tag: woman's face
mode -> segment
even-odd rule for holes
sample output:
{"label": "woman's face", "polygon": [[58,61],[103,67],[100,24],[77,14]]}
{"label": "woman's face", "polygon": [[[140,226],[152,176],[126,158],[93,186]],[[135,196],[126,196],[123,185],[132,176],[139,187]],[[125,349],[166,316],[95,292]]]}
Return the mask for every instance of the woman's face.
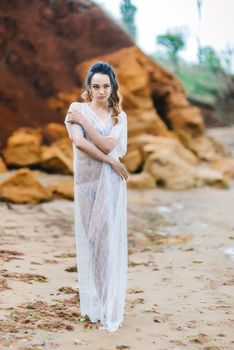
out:
{"label": "woman's face", "polygon": [[104,102],[107,101],[110,96],[111,92],[111,84],[110,80],[109,75],[100,73],[95,73],[92,78],[91,81],[90,87],[92,96],[92,99],[96,100],[100,102],[100,101]]}

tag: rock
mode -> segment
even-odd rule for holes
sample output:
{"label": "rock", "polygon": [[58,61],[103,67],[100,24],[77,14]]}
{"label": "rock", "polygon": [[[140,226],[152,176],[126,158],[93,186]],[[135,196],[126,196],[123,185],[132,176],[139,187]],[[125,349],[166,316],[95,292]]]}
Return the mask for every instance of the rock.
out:
{"label": "rock", "polygon": [[142,166],[143,160],[142,154],[140,150],[136,148],[136,149],[129,150],[124,158],[123,162],[127,167],[130,172],[134,172],[140,168]]}
{"label": "rock", "polygon": [[[179,157],[183,159],[189,163],[194,165],[199,164],[200,160],[188,149],[187,149],[175,138],[158,137],[154,137],[154,139],[151,138],[151,139],[150,143],[145,142],[145,144],[142,149],[143,150],[144,158],[145,158],[150,154],[153,152],[162,150],[163,149],[170,149],[172,153],[176,153]],[[146,135],[142,135],[138,138],[142,141],[144,138],[146,141]],[[139,141],[135,140],[136,144]]]}
{"label": "rock", "polygon": [[128,188],[145,189],[150,189],[155,188],[155,180],[153,176],[146,172],[142,172],[139,174],[130,174],[128,180],[127,179],[127,184]]}
{"label": "rock", "polygon": [[207,185],[227,188],[228,183],[222,173],[202,166],[197,166],[197,159],[193,157],[192,153],[186,149],[176,140],[168,138],[163,138],[157,137],[155,144],[151,143],[144,146],[144,152],[149,154],[147,155],[144,167],[144,171],[150,173],[155,180],[155,182],[158,186],[176,190],[180,190]]}
{"label": "rock", "polygon": [[176,153],[178,157],[182,158],[189,163],[195,165],[199,163],[200,161],[191,151],[187,149],[174,137],[165,137],[142,134],[143,135],[136,136],[129,139],[128,146],[129,150],[127,154],[124,159],[124,163],[127,167],[129,171],[133,171],[133,172],[137,169],[141,169],[146,161],[149,155],[155,152],[159,152],[164,149],[170,149],[172,153]]}
{"label": "rock", "polygon": [[226,176],[224,177],[230,178],[234,178],[234,158],[220,157],[222,158],[217,159],[211,163],[212,168],[221,172]]}
{"label": "rock", "polygon": [[191,137],[186,131],[182,130],[181,130],[177,132],[179,139],[187,149],[191,150],[199,159],[207,161],[213,161],[217,159],[222,155],[223,155],[227,154],[227,150],[219,142],[214,140],[215,139],[209,136],[201,135],[200,135],[196,137]]}
{"label": "rock", "polygon": [[69,158],[72,162],[73,156],[73,142],[67,137],[66,137],[52,143],[51,147],[55,147],[61,150],[67,158]]}
{"label": "rock", "polygon": [[66,114],[67,108],[72,102],[77,101],[81,98],[80,97],[82,90],[79,88],[73,88],[69,91],[59,92],[58,94],[48,99],[48,104],[50,108],[59,112],[60,112],[64,115]]}
{"label": "rock", "polygon": [[[188,106],[177,107],[173,105],[170,106],[172,107],[168,110],[167,117],[170,122],[170,127],[171,129],[176,131],[183,130],[193,137],[195,137],[203,134],[204,132],[204,128],[203,119],[202,119],[200,110],[196,107],[188,105]],[[176,98],[176,96],[173,97]]]}
{"label": "rock", "polygon": [[170,189],[181,190],[196,187],[196,174],[195,167],[185,160],[179,157],[172,149],[168,148],[162,148],[164,149],[159,149],[151,154],[146,160],[144,167],[144,171],[150,173],[155,180],[155,182],[158,186],[163,187]]}
{"label": "rock", "polygon": [[2,173],[7,172],[7,168],[5,163],[2,158],[1,156],[0,158],[0,173]]}
{"label": "rock", "polygon": [[12,175],[0,182],[0,200],[5,201],[9,201],[15,203],[28,203],[35,204],[44,201],[48,201],[52,199],[52,195],[49,190],[45,187],[39,182],[37,180],[34,174],[30,169],[26,168],[21,168]]}
{"label": "rock", "polygon": [[72,179],[73,180],[68,180],[60,181],[53,183],[49,184],[47,187],[49,190],[50,191],[53,193],[54,197],[61,198],[63,198],[73,200],[74,198],[74,180]]}
{"label": "rock", "polygon": [[63,138],[55,142],[50,146],[42,146],[42,154],[41,159],[42,159],[40,164],[42,168],[50,172],[57,172],[63,174],[73,174],[73,158],[72,143],[70,139],[68,138]]}
{"label": "rock", "polygon": [[215,151],[215,152],[221,156],[231,156],[231,151],[226,147],[218,140],[213,137],[214,136],[208,135],[207,136],[207,137],[212,144]]}
{"label": "rock", "polygon": [[63,138],[67,137],[67,131],[64,125],[62,125],[58,123],[48,123],[43,131],[43,134],[44,138],[47,143],[51,143]]}
{"label": "rock", "polygon": [[42,140],[41,129],[37,128],[20,128],[15,131],[7,140],[7,146],[2,152],[4,159],[7,165],[22,166],[28,166],[32,165],[39,164],[41,157],[41,144]]}
{"label": "rock", "polygon": [[196,170],[196,182],[198,187],[201,186],[206,186],[206,185],[215,187],[220,188],[227,188],[229,187],[229,183],[228,181],[222,173],[209,168],[203,167],[197,167]]}
{"label": "rock", "polygon": [[[133,137],[129,137],[128,140],[128,149],[131,149],[138,148],[142,150],[143,150],[143,147],[147,144],[154,144],[158,139],[169,140],[169,138],[164,138],[157,136],[157,137],[153,135],[143,133],[141,134]],[[173,134],[169,136],[172,137],[173,135]]]}

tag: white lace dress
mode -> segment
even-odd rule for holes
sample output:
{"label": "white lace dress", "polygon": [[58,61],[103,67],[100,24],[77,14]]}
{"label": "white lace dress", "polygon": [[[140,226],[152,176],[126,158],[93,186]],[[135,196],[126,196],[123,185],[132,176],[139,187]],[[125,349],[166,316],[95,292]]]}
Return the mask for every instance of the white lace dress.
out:
{"label": "white lace dress", "polygon": [[[77,148],[73,141],[74,193],[74,205],[78,282],[77,286],[80,296],[80,308],[82,316],[88,315],[92,322],[101,321],[103,327],[109,331],[117,331],[124,317],[125,302],[127,283],[127,192],[126,181],[116,174],[110,165],[92,158]],[[102,121],[91,108],[88,103],[73,102],[67,111],[77,110],[81,112],[92,124],[98,132],[107,137],[113,137],[119,140],[117,146],[108,154],[117,159],[125,155],[127,148],[127,117],[124,111],[120,111],[118,123],[114,125],[110,113],[107,121]],[[68,123],[66,114],[65,123],[70,138],[74,140],[74,135],[83,135],[87,140],[92,141],[87,133],[79,125]]]}

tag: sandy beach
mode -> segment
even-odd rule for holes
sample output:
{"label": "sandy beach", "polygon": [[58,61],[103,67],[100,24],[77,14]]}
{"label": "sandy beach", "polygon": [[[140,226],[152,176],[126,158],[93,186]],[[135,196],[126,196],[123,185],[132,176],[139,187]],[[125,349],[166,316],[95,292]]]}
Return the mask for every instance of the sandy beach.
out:
{"label": "sandy beach", "polygon": [[[1,243],[0,254],[1,272],[0,295],[0,349],[35,350],[47,349],[72,350],[76,349],[95,350],[129,349],[136,350],[234,350],[234,317],[233,313],[234,299],[234,277],[233,273],[234,253],[234,221],[233,217],[234,199],[234,184],[228,189],[202,188],[178,192],[159,189],[151,190],[128,190],[128,217],[129,253],[128,286],[124,324],[117,332],[111,333],[98,329],[98,326],[81,317],[79,313],[79,296],[74,288],[76,280],[76,267],[73,208],[73,202],[68,200],[56,200],[35,205],[19,205],[1,202],[0,207],[1,216],[0,235]],[[233,149],[234,129],[216,129],[209,132]],[[45,183],[67,177],[38,172],[38,179]]]}

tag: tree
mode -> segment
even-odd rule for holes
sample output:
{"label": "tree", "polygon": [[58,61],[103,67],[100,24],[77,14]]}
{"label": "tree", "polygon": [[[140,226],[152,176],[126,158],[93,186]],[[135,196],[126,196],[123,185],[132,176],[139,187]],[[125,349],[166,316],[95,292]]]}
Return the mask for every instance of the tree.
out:
{"label": "tree", "polygon": [[232,71],[232,60],[234,52],[234,47],[232,46],[228,43],[222,53],[222,57],[224,69],[229,73],[233,72]]}
{"label": "tree", "polygon": [[198,17],[198,24],[197,39],[198,51],[197,53],[199,64],[201,64],[201,10],[202,8],[203,0],[197,0],[196,3],[197,1]]}
{"label": "tree", "polygon": [[185,48],[186,45],[185,40],[185,35],[182,30],[177,29],[173,31],[169,30],[164,34],[160,35],[158,35],[156,39],[157,43],[158,44],[163,46],[167,48],[169,57],[173,63],[176,69],[178,66],[178,52]]}
{"label": "tree", "polygon": [[137,9],[137,7],[131,3],[131,0],[122,0],[122,2],[120,4],[121,19],[127,31],[134,41],[136,41],[136,33],[135,16]]}
{"label": "tree", "polygon": [[208,68],[213,71],[217,72],[221,70],[221,62],[219,57],[215,49],[210,46],[204,46],[206,47],[201,47],[201,65]]}

